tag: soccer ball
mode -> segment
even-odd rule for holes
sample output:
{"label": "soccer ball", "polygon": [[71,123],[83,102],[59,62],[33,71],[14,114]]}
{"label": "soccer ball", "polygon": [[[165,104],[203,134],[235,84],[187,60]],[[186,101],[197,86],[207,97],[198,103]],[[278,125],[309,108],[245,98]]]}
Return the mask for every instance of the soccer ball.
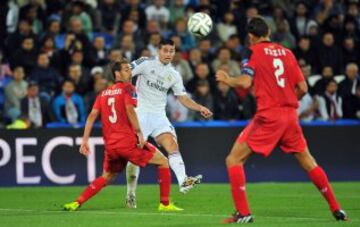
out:
{"label": "soccer ball", "polygon": [[213,27],[213,22],[209,15],[199,12],[194,14],[193,14],[189,19],[187,24],[189,32],[190,32],[197,37],[199,37],[199,38],[207,36],[211,31]]}

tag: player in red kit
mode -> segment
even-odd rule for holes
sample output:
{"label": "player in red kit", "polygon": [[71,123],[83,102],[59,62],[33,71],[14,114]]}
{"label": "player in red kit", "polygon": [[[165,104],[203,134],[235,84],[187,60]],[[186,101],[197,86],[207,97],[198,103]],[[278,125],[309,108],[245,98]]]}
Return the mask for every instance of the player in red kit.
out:
{"label": "player in red kit", "polygon": [[77,210],[80,206],[97,193],[104,187],[115,179],[118,173],[122,171],[126,166],[128,161],[142,167],[146,166],[146,164],[154,164],[158,166],[158,179],[160,186],[160,201],[159,210],[164,211],[181,211],[182,209],[177,207],[169,201],[169,197],[171,184],[171,176],[167,158],[157,149],[152,145],[144,141],[144,138],[139,126],[138,119],[135,110],[137,103],[135,88],[130,84],[131,76],[131,71],[129,63],[125,60],[121,60],[111,64],[111,69],[116,83],[105,90],[98,96],[91,112],[88,117],[85,127],[82,143],[80,149],[80,153],[86,156],[90,153],[88,142],[93,125],[98,116],[101,115],[102,129],[105,146],[103,170],[103,174],[92,182],[75,201],[64,205],[64,209],[70,211]]}
{"label": "player in red kit", "polygon": [[232,196],[236,211],[232,217],[225,219],[223,223],[249,223],[254,221],[248,205],[246,193],[246,179],[243,166],[248,157],[254,153],[268,156],[276,146],[280,146],[283,152],[293,154],[301,166],[308,174],[311,180],[320,191],[328,203],[331,211],[337,220],[347,221],[347,215],[341,208],[335,197],[333,190],[324,171],[316,162],[310,153],[299,123],[297,113],[298,101],[308,90],[306,83],[295,58],[291,51],[279,45],[269,41],[270,29],[262,17],[255,17],[248,22],[248,34],[250,45],[250,53],[239,77],[230,77],[226,72],[219,70],[216,74],[216,79],[233,87],[250,88],[253,84],[257,105],[257,111],[253,119],[239,136],[226,160],[226,164],[230,181]]}

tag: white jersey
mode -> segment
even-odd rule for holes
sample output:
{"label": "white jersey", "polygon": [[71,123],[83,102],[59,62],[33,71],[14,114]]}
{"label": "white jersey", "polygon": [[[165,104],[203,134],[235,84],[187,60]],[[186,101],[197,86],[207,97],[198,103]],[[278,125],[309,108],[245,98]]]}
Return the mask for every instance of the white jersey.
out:
{"label": "white jersey", "polygon": [[147,58],[142,57],[136,60],[131,63],[132,72],[133,76],[137,76],[136,88],[138,96],[138,103],[137,112],[144,112],[161,113],[165,114],[165,109],[167,101],[167,95],[169,90],[171,89],[175,96],[179,96],[186,95],[186,92],[181,75],[177,72],[171,64],[166,64],[161,63],[157,57]]}

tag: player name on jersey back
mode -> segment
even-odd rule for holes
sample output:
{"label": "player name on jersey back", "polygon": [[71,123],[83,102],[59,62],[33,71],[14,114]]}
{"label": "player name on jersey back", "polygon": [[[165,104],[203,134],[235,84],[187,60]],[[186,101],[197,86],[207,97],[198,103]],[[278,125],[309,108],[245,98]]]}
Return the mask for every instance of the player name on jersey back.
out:
{"label": "player name on jersey back", "polygon": [[281,48],[276,49],[268,48],[264,48],[265,55],[269,55],[274,57],[285,56],[286,56],[286,52],[285,49]]}
{"label": "player name on jersey back", "polygon": [[104,91],[101,93],[101,96],[112,96],[122,94],[122,89],[108,89]]}

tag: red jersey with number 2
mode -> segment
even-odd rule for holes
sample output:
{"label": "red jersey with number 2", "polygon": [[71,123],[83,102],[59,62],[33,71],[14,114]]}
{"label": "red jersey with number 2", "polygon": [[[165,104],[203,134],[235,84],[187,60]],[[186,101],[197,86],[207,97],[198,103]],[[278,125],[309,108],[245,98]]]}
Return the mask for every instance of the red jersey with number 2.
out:
{"label": "red jersey with number 2", "polygon": [[93,109],[98,109],[101,113],[101,117],[103,136],[106,150],[120,149],[125,150],[129,149],[133,149],[137,142],[136,133],[131,124],[127,116],[126,109],[126,105],[137,105],[136,93],[135,88],[132,84],[119,82],[109,87],[100,94],[98,96],[94,104]]}
{"label": "red jersey with number 2", "polygon": [[291,51],[277,44],[269,42],[261,42],[250,47],[250,51],[247,62],[245,62],[242,70],[242,74],[246,74],[253,77],[254,90],[257,103],[257,112],[272,108],[285,107],[289,107],[298,108],[298,101],[295,92],[295,85],[304,80],[304,78],[295,58]]}

